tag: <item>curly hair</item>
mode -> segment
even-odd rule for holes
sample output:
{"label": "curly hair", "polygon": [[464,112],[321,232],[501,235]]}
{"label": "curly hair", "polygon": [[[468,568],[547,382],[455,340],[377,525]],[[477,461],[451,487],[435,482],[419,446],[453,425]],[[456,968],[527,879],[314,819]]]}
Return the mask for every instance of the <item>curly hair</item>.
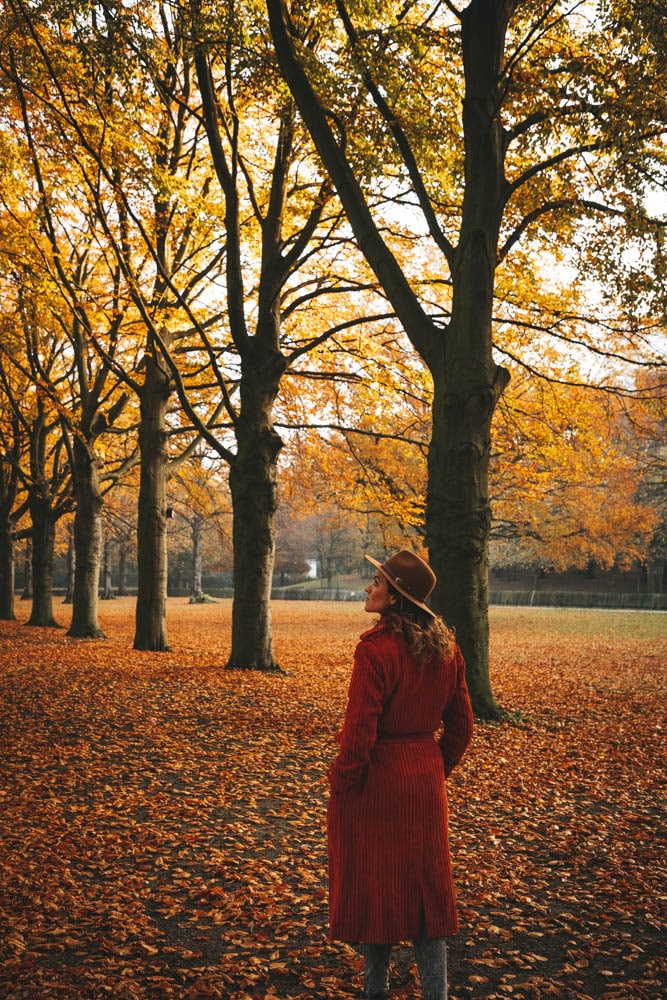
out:
{"label": "curly hair", "polygon": [[389,592],[395,596],[396,602],[383,615],[381,620],[389,630],[403,635],[409,650],[422,665],[433,661],[435,657],[452,656],[456,642],[455,633],[442,618],[429,614],[418,607],[388,584]]}

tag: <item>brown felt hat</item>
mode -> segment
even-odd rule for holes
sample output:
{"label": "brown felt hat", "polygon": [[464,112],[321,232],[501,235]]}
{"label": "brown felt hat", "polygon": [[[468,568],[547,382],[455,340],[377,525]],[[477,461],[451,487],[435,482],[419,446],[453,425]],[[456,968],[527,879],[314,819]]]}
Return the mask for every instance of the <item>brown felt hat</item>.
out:
{"label": "brown felt hat", "polygon": [[397,591],[415,605],[435,617],[434,612],[423,603],[435,587],[436,577],[430,566],[420,557],[414,553],[407,550],[401,550],[382,564],[369,555],[365,555],[366,559],[374,565]]}

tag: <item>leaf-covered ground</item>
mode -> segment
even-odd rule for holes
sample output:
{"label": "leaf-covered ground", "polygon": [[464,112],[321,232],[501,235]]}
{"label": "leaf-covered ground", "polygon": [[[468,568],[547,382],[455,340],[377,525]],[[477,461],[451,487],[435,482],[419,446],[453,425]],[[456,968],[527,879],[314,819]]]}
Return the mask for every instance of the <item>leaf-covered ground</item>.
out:
{"label": "leaf-covered ground", "polygon": [[[102,604],[100,615],[107,641],[68,640],[65,632],[0,621],[0,996],[11,1000],[223,998],[229,1000],[348,998],[361,996],[361,962],[354,948],[326,942],[325,770],[335,751],[333,736],[342,718],[354,643],[369,621],[357,604],[282,602],[274,604],[275,646],[286,674],[262,675],[221,669],[229,650],[230,603],[191,606],[184,600],[169,600],[170,654],[132,652],[133,601],[124,599]],[[473,745],[450,783],[452,839],[462,931],[450,944],[450,997],[527,1000],[555,997],[642,1000],[667,995],[664,955],[664,655],[667,618],[660,614],[505,608],[492,610],[494,688],[503,706],[522,715],[517,725],[478,725]],[[410,948],[397,948],[391,982],[396,1000],[419,997]],[[70,609],[60,607],[57,614],[66,626]]]}

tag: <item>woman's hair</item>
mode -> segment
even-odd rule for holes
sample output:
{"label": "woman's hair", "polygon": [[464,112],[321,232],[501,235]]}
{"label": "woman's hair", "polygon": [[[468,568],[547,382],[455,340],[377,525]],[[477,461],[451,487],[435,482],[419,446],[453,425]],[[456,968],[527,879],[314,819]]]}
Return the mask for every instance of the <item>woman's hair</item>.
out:
{"label": "woman's hair", "polygon": [[383,623],[392,631],[403,635],[409,650],[422,665],[437,657],[452,655],[456,643],[454,631],[439,617],[435,617],[418,607],[398,592],[389,582],[388,591],[396,598],[396,602],[382,616]]}

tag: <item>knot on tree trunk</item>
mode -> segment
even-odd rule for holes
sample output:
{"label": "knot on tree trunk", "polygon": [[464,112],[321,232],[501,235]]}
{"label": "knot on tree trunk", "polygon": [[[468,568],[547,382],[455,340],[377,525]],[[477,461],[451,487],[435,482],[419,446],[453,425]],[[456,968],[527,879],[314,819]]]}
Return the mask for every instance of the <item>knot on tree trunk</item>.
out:
{"label": "knot on tree trunk", "polygon": [[[510,373],[503,366],[495,366],[491,382],[472,384],[468,389],[455,392],[447,391],[444,396],[443,402],[448,421],[451,427],[457,425],[478,432],[479,428],[489,424],[497,403],[510,380]],[[459,380],[450,379],[450,384]]]}

